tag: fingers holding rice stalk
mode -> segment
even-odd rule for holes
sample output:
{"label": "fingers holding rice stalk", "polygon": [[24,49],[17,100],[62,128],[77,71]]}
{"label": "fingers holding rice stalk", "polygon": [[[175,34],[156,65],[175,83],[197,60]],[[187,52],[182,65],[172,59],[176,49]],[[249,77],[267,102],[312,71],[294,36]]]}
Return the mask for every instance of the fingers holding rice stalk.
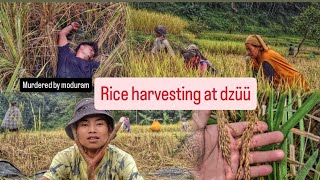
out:
{"label": "fingers holding rice stalk", "polygon": [[199,147],[202,144],[204,157],[198,166],[197,173],[202,175],[196,175],[198,179],[211,179],[215,178],[228,179],[249,179],[252,177],[264,176],[270,174],[272,171],[272,167],[268,165],[262,165],[259,163],[264,163],[278,161],[283,159],[285,153],[281,150],[265,151],[258,151],[252,150],[258,147],[281,142],[284,137],[280,131],[270,132],[265,132],[268,130],[268,126],[265,122],[259,121],[255,112],[253,111],[245,111],[246,122],[229,123],[227,119],[231,119],[225,111],[217,111],[216,116],[218,125],[205,125],[210,116],[210,111],[198,111],[193,114],[194,121],[197,125],[198,129],[202,128],[203,137],[195,140],[199,141],[203,141],[203,143],[198,143]]}

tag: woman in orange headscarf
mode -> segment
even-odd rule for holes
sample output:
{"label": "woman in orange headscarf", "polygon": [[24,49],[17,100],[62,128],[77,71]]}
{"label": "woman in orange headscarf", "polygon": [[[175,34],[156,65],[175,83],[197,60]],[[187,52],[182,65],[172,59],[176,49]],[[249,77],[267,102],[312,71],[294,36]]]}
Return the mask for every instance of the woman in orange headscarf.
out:
{"label": "woman in orange headscarf", "polygon": [[253,61],[253,70],[256,74],[261,67],[262,67],[264,76],[276,86],[280,86],[283,87],[283,85],[288,85],[289,87],[293,87],[297,85],[307,91],[310,89],[307,83],[304,79],[301,73],[300,73],[279,54],[269,48],[262,38],[258,35],[249,35],[246,40],[245,44],[248,56],[250,56]]}

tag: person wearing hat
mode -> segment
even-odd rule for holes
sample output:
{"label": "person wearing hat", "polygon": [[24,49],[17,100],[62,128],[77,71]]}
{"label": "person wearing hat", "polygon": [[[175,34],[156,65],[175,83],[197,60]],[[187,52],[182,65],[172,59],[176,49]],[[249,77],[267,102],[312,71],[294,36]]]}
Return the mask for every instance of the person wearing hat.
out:
{"label": "person wearing hat", "polygon": [[209,61],[203,56],[199,49],[195,44],[191,44],[181,52],[182,55],[184,59],[184,62],[187,68],[196,69],[194,70],[199,70],[201,77],[206,71],[210,70],[210,73],[215,74],[213,75],[217,74],[217,69],[213,67]]}
{"label": "person wearing hat", "polygon": [[165,26],[160,25],[156,27],[155,27],[154,31],[155,31],[156,38],[154,42],[152,50],[151,49],[152,54],[157,54],[161,52],[163,52],[167,53],[173,57],[175,56],[175,54],[169,42],[166,37],[167,32]]}
{"label": "person wearing hat", "polygon": [[103,179],[109,180],[110,179],[124,179],[143,180],[142,176],[139,173],[135,162],[131,155],[113,145],[108,143],[115,137],[115,133],[120,127],[124,117],[121,118],[119,122],[115,127],[114,120],[111,116],[110,111],[100,110],[95,109],[93,98],[85,98],[76,105],[75,111],[73,117],[67,125],[65,130],[69,138],[76,142],[75,145],[57,153],[53,159],[48,171],[43,176],[41,180],[66,179],[87,179],[91,180],[96,179],[102,180]]}
{"label": "person wearing hat", "polygon": [[58,35],[58,56],[57,71],[56,78],[91,78],[98,67],[101,64],[93,59],[98,56],[98,48],[96,42],[81,42],[75,50],[75,53],[70,49],[68,41],[67,36],[72,30],[77,30],[80,28],[80,24],[76,22],[72,22],[72,23],[61,30]]}
{"label": "person wearing hat", "polygon": [[309,90],[309,86],[303,77],[301,73],[285,60],[286,59],[276,52],[270,49],[263,39],[258,35],[249,35],[245,42],[245,46],[247,51],[247,55],[252,59],[253,67],[253,71],[255,76],[261,67],[262,68],[264,76],[271,82],[276,86],[283,85],[291,87],[297,85],[307,91]]}
{"label": "person wearing hat", "polygon": [[14,102],[11,102],[11,105],[7,111],[4,118],[2,123],[1,126],[2,131],[6,131],[7,130],[11,132],[14,131],[18,131],[23,125],[21,118],[21,113],[19,109],[16,105],[16,102],[12,101]]}

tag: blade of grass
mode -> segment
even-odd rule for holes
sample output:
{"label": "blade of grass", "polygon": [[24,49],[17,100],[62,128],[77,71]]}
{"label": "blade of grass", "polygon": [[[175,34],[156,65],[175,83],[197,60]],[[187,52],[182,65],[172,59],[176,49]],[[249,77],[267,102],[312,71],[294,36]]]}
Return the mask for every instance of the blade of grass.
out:
{"label": "blade of grass", "polygon": [[318,149],[316,152],[312,154],[312,155],[308,160],[304,166],[305,167],[303,167],[299,170],[297,175],[295,179],[296,180],[300,180],[305,179],[308,174],[308,173],[312,167],[315,163],[318,156]]}
{"label": "blade of grass", "polygon": [[[280,162],[279,167],[279,178],[282,179],[287,179],[287,158],[289,154],[288,153],[288,139],[284,139],[284,142],[281,148],[283,151],[285,155],[284,154],[284,159]],[[286,95],[285,93],[281,95],[280,98],[278,106],[277,111],[280,111],[276,114],[282,114],[282,124],[284,124],[288,121],[287,117],[288,118],[286,113],[282,113],[286,111],[285,110],[286,104],[285,106],[286,99]],[[279,129],[280,123],[280,121],[279,123],[276,127],[278,129]],[[281,117],[277,117],[279,121],[281,120],[279,120],[280,118]],[[279,107],[280,105],[280,109]]]}
{"label": "blade of grass", "polygon": [[[319,159],[316,167],[316,171],[317,171],[314,176],[313,179],[314,180],[319,180],[320,178],[320,157]],[[318,172],[318,173],[317,174],[317,172]]]}
{"label": "blade of grass", "polygon": [[[291,89],[289,89],[288,98],[288,107],[287,105],[288,112],[287,110],[288,115],[288,119],[290,119],[292,116],[293,115],[292,110],[293,109],[292,106],[293,105],[292,98],[292,93]],[[288,134],[289,144],[290,144],[294,145],[293,134],[291,132]]]}
{"label": "blade of grass", "polygon": [[274,122],[274,118],[273,114],[274,114],[273,110],[274,98],[274,91],[273,88],[270,92],[268,106],[268,116],[267,121],[270,133],[272,130],[273,132],[274,124],[273,126]]}
{"label": "blade of grass", "polygon": [[[305,138],[303,136],[299,136],[300,143],[299,150],[299,159],[300,163],[304,163],[303,160],[304,160],[305,142]],[[299,122],[299,128],[301,131],[305,131],[304,124],[304,122],[303,117]],[[301,99],[300,93],[298,93],[298,108],[300,108],[302,104]]]}
{"label": "blade of grass", "polygon": [[284,116],[285,108],[284,106],[286,99],[287,94],[285,93],[284,93],[280,95],[280,98],[278,104],[277,109],[275,113],[274,120],[275,123],[274,124],[273,130],[278,130],[280,126],[280,122],[284,122],[284,123],[288,120],[282,121]]}
{"label": "blade of grass", "polygon": [[285,138],[286,138],[291,128],[292,128],[299,123],[300,119],[304,117],[316,104],[320,102],[320,90],[317,90],[311,95],[293,115],[280,129],[283,134],[284,134]]}

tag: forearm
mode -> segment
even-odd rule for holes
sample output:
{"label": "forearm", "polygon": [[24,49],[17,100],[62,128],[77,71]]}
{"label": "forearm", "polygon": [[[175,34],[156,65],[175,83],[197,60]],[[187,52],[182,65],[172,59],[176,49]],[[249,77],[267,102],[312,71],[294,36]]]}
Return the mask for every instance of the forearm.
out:
{"label": "forearm", "polygon": [[73,30],[73,26],[71,24],[62,29],[59,33],[58,41],[58,45],[61,47],[67,45],[65,44],[69,44],[68,43],[67,35]]}
{"label": "forearm", "polygon": [[73,30],[73,26],[71,24],[69,25],[64,28],[59,32],[59,36],[66,36]]}

